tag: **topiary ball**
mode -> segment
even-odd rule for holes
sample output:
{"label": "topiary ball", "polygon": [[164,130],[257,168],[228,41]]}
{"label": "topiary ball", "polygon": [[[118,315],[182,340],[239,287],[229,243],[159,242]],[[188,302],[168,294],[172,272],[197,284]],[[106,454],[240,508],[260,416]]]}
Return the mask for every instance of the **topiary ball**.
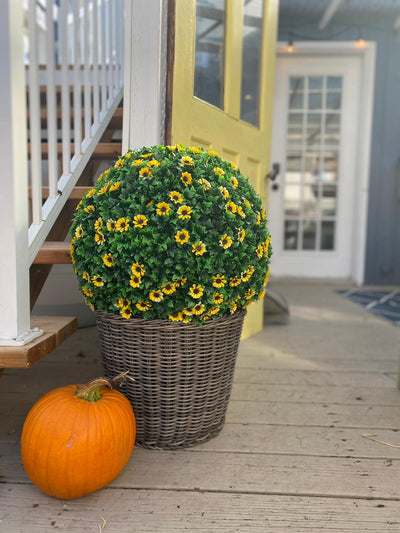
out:
{"label": "topiary ball", "polygon": [[94,188],[85,195],[77,208],[72,227],[71,255],[80,288],[87,302],[93,309],[108,312],[119,312],[125,319],[135,316],[201,323],[209,319],[229,314],[244,308],[264,295],[271,253],[270,238],[260,197],[235,165],[221,159],[215,151],[191,147],[158,145],[129,151],[100,176]]}

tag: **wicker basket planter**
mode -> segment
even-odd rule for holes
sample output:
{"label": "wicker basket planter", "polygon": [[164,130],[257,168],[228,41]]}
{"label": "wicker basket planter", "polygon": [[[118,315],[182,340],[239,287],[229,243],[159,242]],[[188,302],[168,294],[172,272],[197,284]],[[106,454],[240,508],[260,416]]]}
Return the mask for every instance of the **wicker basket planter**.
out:
{"label": "wicker basket planter", "polygon": [[237,352],[246,311],[240,310],[228,317],[217,318],[202,325],[176,323],[166,320],[147,320],[139,318],[124,319],[117,313],[96,312],[101,351],[106,375],[110,377],[128,370],[135,379],[135,383],[126,383],[121,390],[132,403],[137,422],[137,444],[147,448],[176,449],[195,445],[216,436],[223,426],[230,396]]}

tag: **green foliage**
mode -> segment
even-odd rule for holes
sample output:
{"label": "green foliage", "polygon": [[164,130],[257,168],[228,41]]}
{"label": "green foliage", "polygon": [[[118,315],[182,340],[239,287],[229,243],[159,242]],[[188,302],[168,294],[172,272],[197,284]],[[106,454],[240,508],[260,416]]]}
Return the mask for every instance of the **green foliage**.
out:
{"label": "green foliage", "polygon": [[201,323],[208,319],[232,313],[263,296],[268,277],[268,268],[271,252],[270,239],[260,198],[235,165],[224,161],[213,151],[206,152],[198,148],[158,146],[130,151],[118,160],[114,167],[104,172],[93,189],[89,191],[79,204],[71,230],[72,237],[71,254],[80,285],[87,302],[93,309],[120,313],[126,319],[133,315]]}

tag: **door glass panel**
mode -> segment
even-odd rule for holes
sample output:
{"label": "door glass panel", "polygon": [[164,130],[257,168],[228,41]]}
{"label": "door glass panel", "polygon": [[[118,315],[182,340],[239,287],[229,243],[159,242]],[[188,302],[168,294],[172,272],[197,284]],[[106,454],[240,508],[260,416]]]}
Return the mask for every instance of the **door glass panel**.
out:
{"label": "door glass panel", "polygon": [[240,119],[257,127],[259,126],[259,109],[260,89],[261,67],[262,34],[263,6],[264,2],[261,0],[252,0],[244,4],[243,34],[242,57],[242,75],[241,98],[241,108]]}
{"label": "door glass panel", "polygon": [[199,98],[221,109],[223,108],[223,92],[225,25],[225,0],[197,0],[196,5],[196,32],[195,65],[194,95]]}
{"label": "door glass panel", "polygon": [[307,145],[310,146],[321,143],[321,136],[322,114],[320,113],[307,113]]}
{"label": "door glass panel", "polygon": [[296,250],[298,247],[298,221],[294,220],[285,220],[284,241],[284,250]]}
{"label": "door glass panel", "polygon": [[290,80],[289,109],[303,109],[304,105],[304,88],[305,82],[303,77],[291,77]]}
{"label": "door glass panel", "polygon": [[285,206],[285,216],[299,216],[301,211],[301,187],[297,185],[285,185],[285,196],[284,200]]}
{"label": "door glass panel", "polygon": [[316,242],[316,222],[309,220],[304,220],[302,226],[303,233],[302,234],[302,250],[315,250]]}
{"label": "door glass panel", "polygon": [[321,205],[321,217],[330,216],[336,216],[336,192],[337,192],[335,184],[327,184],[322,186]]}
{"label": "door glass panel", "polygon": [[341,129],[341,105],[343,78],[339,76],[291,76],[289,80],[289,107],[286,143],[287,149],[286,171],[283,185],[284,209],[284,249],[317,250],[335,250],[336,224],[338,191],[341,186],[339,172],[339,152]]}
{"label": "door glass panel", "polygon": [[322,221],[321,226],[321,237],[320,250],[334,250],[335,230],[335,221]]}
{"label": "door glass panel", "polygon": [[285,183],[301,183],[301,164],[302,158],[301,151],[288,151],[287,155],[286,166]]}
{"label": "door glass panel", "polygon": [[304,216],[317,216],[318,208],[318,183],[313,185],[308,185],[304,186],[303,191],[303,210]]}

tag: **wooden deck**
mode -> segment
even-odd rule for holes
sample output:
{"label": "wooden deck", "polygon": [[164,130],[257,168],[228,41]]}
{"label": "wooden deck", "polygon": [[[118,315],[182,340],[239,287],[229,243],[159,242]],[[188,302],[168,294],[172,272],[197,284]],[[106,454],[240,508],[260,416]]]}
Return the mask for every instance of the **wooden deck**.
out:
{"label": "wooden deck", "polygon": [[400,449],[371,441],[362,435],[371,434],[385,442],[400,446],[400,392],[396,387],[400,342],[400,329],[372,315],[334,292],[335,285],[287,282],[273,287],[285,295],[291,306],[290,325],[267,326],[261,334],[242,343],[226,425],[218,437],[200,446],[179,452],[151,451],[136,447],[126,468],[107,488],[76,501],[59,501],[42,494],[30,484],[21,464],[18,444],[24,418],[32,404],[48,390],[67,383],[77,383],[101,374],[96,328],[81,329],[45,360],[28,370],[6,370],[0,380],[0,533],[44,533],[52,531],[121,533],[140,532],[282,532],[400,532]]}

